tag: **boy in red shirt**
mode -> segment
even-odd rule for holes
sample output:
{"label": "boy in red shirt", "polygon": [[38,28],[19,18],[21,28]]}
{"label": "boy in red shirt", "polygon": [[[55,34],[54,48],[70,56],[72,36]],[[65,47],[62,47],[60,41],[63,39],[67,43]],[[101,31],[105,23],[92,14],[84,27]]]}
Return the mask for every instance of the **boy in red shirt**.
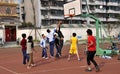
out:
{"label": "boy in red shirt", "polygon": [[22,37],[23,38],[20,43],[22,49],[23,57],[23,64],[26,64],[26,60],[28,62],[29,61],[29,57],[26,52],[26,46],[27,40],[24,38],[26,38],[26,34],[24,33],[23,32]]}
{"label": "boy in red shirt", "polygon": [[96,73],[97,72],[100,70],[98,65],[94,59],[94,56],[96,52],[96,40],[94,36],[92,36],[92,31],[93,30],[89,29],[86,31],[88,36],[88,40],[86,41],[88,41],[87,46],[87,61],[88,69],[87,67],[86,71],[92,71],[91,66],[90,68],[91,63],[91,61],[94,65],[96,69]]}

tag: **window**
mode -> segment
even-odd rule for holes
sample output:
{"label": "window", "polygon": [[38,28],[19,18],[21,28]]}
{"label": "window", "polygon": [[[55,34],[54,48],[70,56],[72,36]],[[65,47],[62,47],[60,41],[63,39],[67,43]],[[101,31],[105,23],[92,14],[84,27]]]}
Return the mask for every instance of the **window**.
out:
{"label": "window", "polygon": [[6,10],[6,14],[11,14],[11,8],[9,6]]}
{"label": "window", "polygon": [[8,3],[9,1],[10,0],[6,0],[4,1]]}

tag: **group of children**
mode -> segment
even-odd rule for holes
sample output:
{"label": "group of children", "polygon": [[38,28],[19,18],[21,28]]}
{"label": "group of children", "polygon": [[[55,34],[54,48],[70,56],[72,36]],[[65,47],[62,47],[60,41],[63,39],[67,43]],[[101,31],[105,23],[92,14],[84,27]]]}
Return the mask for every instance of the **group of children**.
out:
{"label": "group of children", "polygon": [[[26,34],[22,34],[23,40],[22,38],[20,45],[21,43],[22,48],[23,58],[23,64],[27,64],[25,63],[28,62],[27,68],[29,69],[34,66],[35,66],[34,62],[33,61],[33,51],[35,51],[34,46],[33,40],[32,36],[30,36],[28,37],[28,41],[24,38],[26,38]],[[90,71],[92,70],[90,66],[92,64],[90,63],[91,61],[94,65],[96,69],[96,73],[97,72],[100,70],[98,65],[94,59],[94,56],[96,52],[96,41],[94,37],[93,35],[92,37],[92,31],[93,30],[89,29],[86,31],[88,36],[87,49],[88,49],[87,52],[87,61],[88,69],[87,67],[86,71]],[[72,36],[70,40],[71,45],[70,43],[70,48],[68,57],[68,61],[70,60],[70,56],[74,54],[76,54],[79,62],[80,60],[80,58],[78,52],[78,38],[76,36],[77,34],[76,33],[72,33]],[[40,46],[42,47],[42,58],[48,59],[47,52],[48,47],[47,47],[46,43],[47,39],[47,35],[46,37],[44,34],[42,34],[42,38],[40,42]],[[58,58],[61,56],[61,50],[60,52],[61,47],[60,44],[60,40],[57,34],[57,33],[53,35],[52,33],[51,36],[52,34],[54,38],[54,42],[53,45],[54,43],[53,47],[55,45],[57,51],[55,57]],[[54,53],[53,56],[54,58]],[[53,48],[54,50],[54,47]]]}
{"label": "group of children", "polygon": [[[30,68],[33,66],[35,66],[34,62],[33,61],[33,51],[35,51],[34,46],[33,40],[32,36],[29,36],[28,38],[28,42],[26,39],[26,34],[24,34],[26,33],[22,34],[23,39],[22,39],[20,44],[22,48],[23,58],[23,64],[27,64],[25,63],[28,62],[27,68],[29,69]],[[78,40],[76,36],[76,33],[74,33],[73,32],[72,37],[70,40],[71,44],[69,53],[68,58],[69,61],[70,59],[71,54],[77,54],[78,61],[79,60],[80,60],[78,52]],[[40,46],[42,47],[42,58],[48,59],[47,50],[48,48],[46,44],[47,38],[44,34],[42,34],[42,38],[40,42]],[[56,34],[54,34],[54,41],[56,50],[56,54],[55,57],[58,58],[61,56],[60,53],[60,43],[58,42],[60,42],[58,38],[58,35]]]}
{"label": "group of children", "polygon": [[[47,52],[47,50],[48,48],[46,44],[47,38],[44,34],[42,34],[42,38],[40,42],[40,46],[42,47],[42,58],[48,59]],[[58,38],[57,34],[54,34],[54,44],[56,49],[56,53],[55,57],[58,58],[61,56],[60,53],[60,43],[58,42],[60,42]]]}

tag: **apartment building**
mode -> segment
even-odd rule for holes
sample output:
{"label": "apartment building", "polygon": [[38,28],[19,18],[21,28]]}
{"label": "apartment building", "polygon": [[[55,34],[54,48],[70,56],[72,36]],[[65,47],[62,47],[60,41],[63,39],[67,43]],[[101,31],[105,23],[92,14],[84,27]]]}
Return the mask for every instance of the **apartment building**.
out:
{"label": "apartment building", "polygon": [[[49,26],[50,27],[54,27],[56,24],[58,20],[62,20],[64,25],[61,27],[83,27],[87,26],[94,27],[94,25],[92,25],[96,22],[93,19],[89,18],[85,18],[78,16],[73,17],[71,21],[71,19],[65,19],[64,16],[64,10],[63,5],[66,3],[73,1],[76,1],[74,0],[22,0],[21,7],[21,21],[30,22],[36,25],[37,27],[44,28]],[[119,20],[117,16],[120,15],[120,0],[81,0],[82,11],[83,15],[84,13],[88,13],[97,17],[104,23],[102,24],[117,24],[115,23],[119,21]]]}

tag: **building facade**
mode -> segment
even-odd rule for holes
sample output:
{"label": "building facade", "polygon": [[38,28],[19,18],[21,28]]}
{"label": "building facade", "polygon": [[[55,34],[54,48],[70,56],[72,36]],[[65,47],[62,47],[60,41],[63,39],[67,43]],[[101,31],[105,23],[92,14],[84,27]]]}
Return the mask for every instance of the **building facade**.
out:
{"label": "building facade", "polygon": [[5,42],[16,41],[16,30],[17,32],[16,27],[20,22],[18,19],[19,18],[17,13],[17,9],[18,3],[16,3],[16,0],[0,0],[0,34],[1,32],[0,37],[1,38],[3,39],[1,40]]}
{"label": "building facade", "polygon": [[[62,27],[77,27],[92,26],[91,24],[94,24],[95,22],[93,19],[89,18],[83,18],[79,16],[76,16],[72,18],[72,23],[73,24],[75,25],[69,25],[70,26],[66,25],[67,24],[69,24],[71,21],[70,19],[65,19],[64,16],[64,10],[63,5],[66,3],[73,1],[76,1],[74,0],[22,0],[21,8],[22,12],[21,11],[22,19],[20,20],[27,22],[33,22],[31,23],[36,24],[37,28],[38,27],[46,28],[44,27],[51,26],[51,27],[54,26],[57,22],[59,20],[65,21],[64,22],[65,25]],[[108,23],[112,24],[116,24],[117,21],[119,21],[117,17],[120,13],[120,0],[81,0],[82,11],[83,15],[84,13],[88,13],[93,15],[99,18],[103,23],[104,24],[108,24]],[[36,19],[35,21],[34,18]],[[33,1],[33,5],[32,3]],[[35,15],[36,17],[34,17]],[[36,23],[34,22],[36,21]]]}

